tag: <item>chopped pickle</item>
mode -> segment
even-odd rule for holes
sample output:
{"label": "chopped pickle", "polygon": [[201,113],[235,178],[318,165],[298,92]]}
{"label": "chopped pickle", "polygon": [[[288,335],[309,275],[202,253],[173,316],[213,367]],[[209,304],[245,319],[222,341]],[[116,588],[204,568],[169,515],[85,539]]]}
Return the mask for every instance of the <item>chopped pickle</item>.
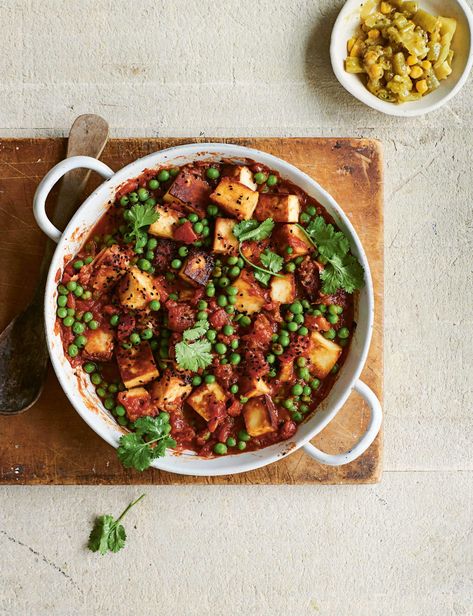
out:
{"label": "chopped pickle", "polygon": [[399,103],[416,100],[438,88],[441,80],[448,78],[452,71],[452,62],[454,55],[451,45],[456,29],[456,19],[433,15],[418,7],[417,2],[406,0],[394,0],[378,2],[374,0],[368,0],[362,5],[360,14],[361,22],[359,29],[347,43],[348,56],[345,61],[345,70],[350,73],[366,75],[366,87],[373,94],[384,101]]}

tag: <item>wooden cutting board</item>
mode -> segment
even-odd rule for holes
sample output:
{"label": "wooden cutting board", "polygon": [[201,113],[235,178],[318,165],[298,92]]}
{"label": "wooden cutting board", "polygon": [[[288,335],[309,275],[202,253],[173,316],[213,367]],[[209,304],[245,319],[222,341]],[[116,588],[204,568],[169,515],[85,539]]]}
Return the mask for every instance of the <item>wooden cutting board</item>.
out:
{"label": "wooden cutting board", "polygon": [[[104,442],[81,420],[62,391],[51,368],[44,391],[35,406],[21,416],[0,417],[0,484],[265,484],[349,484],[372,483],[380,480],[382,468],[382,434],[378,437],[366,453],[353,463],[338,468],[322,466],[300,451],[272,465],[244,474],[213,478],[196,478],[171,474],[152,469],[143,473],[124,469],[117,460],[114,449]],[[361,378],[382,398],[383,374],[383,178],[381,146],[377,141],[363,139],[281,138],[240,138],[224,140],[269,152],[290,162],[309,174],[334,196],[354,224],[367,253],[374,281],[376,303],[374,332],[369,357]],[[36,186],[48,170],[65,156],[66,139],[20,139],[16,140],[0,140],[0,205],[2,224],[2,238],[0,244],[0,330],[4,328],[13,316],[29,301],[35,285],[45,241],[33,218],[32,201]],[[349,401],[327,428],[312,441],[320,448],[331,453],[338,453],[350,448],[365,430],[369,412],[359,396],[353,393]],[[109,141],[101,159],[115,170],[151,152],[197,139],[127,139]],[[100,181],[95,177],[88,188],[89,192]]]}

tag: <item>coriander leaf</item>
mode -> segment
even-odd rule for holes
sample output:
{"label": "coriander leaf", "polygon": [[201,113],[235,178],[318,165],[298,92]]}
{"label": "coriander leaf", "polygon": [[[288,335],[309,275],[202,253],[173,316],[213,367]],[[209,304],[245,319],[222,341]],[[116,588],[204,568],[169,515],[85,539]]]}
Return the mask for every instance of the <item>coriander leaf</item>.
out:
{"label": "coriander leaf", "polygon": [[332,224],[327,223],[322,216],[317,216],[315,219],[311,220],[307,227],[303,228],[306,233],[314,241],[320,255],[330,259],[334,255],[344,256],[349,252],[349,242],[345,235],[340,231],[336,231]]}
{"label": "coriander leaf", "polygon": [[97,517],[89,537],[88,548],[94,552],[99,551],[102,555],[106,554],[109,550],[115,553],[124,547],[126,539],[126,533],[123,526],[120,522],[130,509],[142,499],[146,494],[142,494],[139,498],[129,504],[116,521],[111,515],[105,515]]}
{"label": "coriander leaf", "polygon": [[262,252],[260,256],[260,260],[264,267],[268,269],[270,272],[275,273],[279,272],[282,269],[284,261],[282,257],[274,252],[268,249],[267,249]]}
{"label": "coriander leaf", "polygon": [[270,217],[258,225],[258,221],[253,220],[243,221],[234,226],[233,233],[240,243],[249,240],[259,241],[268,238],[271,234],[275,223]]}
{"label": "coriander leaf", "polygon": [[128,218],[131,228],[129,235],[131,237],[135,237],[137,241],[143,237],[142,227],[146,227],[156,222],[159,218],[159,213],[155,210],[155,206],[150,204],[134,204],[128,211]]}
{"label": "coriander leaf", "polygon": [[160,438],[165,434],[167,429],[164,427],[169,424],[169,419],[164,414],[160,413],[158,416],[154,417],[147,416],[139,418],[134,422],[133,427],[135,434],[141,436],[146,435],[148,440],[153,439]]}
{"label": "coriander leaf", "polygon": [[156,443],[156,445],[153,450],[153,459],[164,456],[167,448],[175,448],[177,444],[175,440],[172,437],[168,436]]}
{"label": "coriander leaf", "polygon": [[103,556],[108,550],[108,538],[114,523],[114,519],[113,516],[108,515],[104,515],[96,518],[94,525],[89,537],[88,546],[91,551],[95,552],[99,551]]}
{"label": "coriander leaf", "polygon": [[326,294],[332,294],[341,288],[352,294],[355,290],[360,289],[364,286],[364,272],[363,268],[356,258],[349,254],[342,257],[336,255],[331,258],[325,266],[320,275],[323,284],[322,288],[322,292]]}
{"label": "coriander leaf", "polygon": [[175,345],[175,349],[176,361],[181,368],[195,372],[201,368],[203,369],[212,363],[211,344],[209,340],[198,340],[190,344],[189,344],[184,340]]}
{"label": "coriander leaf", "polygon": [[183,332],[183,340],[188,341],[196,340],[204,335],[209,328],[209,323],[205,320],[197,320],[193,327],[188,329]]}
{"label": "coriander leaf", "polygon": [[120,439],[117,451],[118,456],[123,465],[127,468],[134,468],[140,471],[146,470],[154,459],[165,455],[166,447],[175,447],[176,443],[169,435],[171,428],[168,414],[161,412],[155,417],[142,417],[134,422],[133,427],[136,431],[122,436]]}
{"label": "coriander leaf", "polygon": [[265,272],[261,270],[255,270],[254,275],[255,279],[259,282],[265,286],[267,286],[270,280],[271,276],[271,274],[267,272]]}
{"label": "coriander leaf", "polygon": [[152,450],[148,443],[144,441],[141,435],[134,433],[130,433],[120,437],[120,444],[117,450],[117,454],[124,467],[129,468],[134,468],[140,471],[144,471],[149,467],[152,461]]}
{"label": "coriander leaf", "polygon": [[[241,243],[239,246],[239,253],[243,260],[256,270],[254,274],[256,279],[266,286],[269,280],[266,276],[261,275],[266,274],[269,276],[273,275],[279,277],[283,276],[280,274],[264,268],[252,262],[246,257],[241,248]],[[257,272],[261,273],[257,276]]]}

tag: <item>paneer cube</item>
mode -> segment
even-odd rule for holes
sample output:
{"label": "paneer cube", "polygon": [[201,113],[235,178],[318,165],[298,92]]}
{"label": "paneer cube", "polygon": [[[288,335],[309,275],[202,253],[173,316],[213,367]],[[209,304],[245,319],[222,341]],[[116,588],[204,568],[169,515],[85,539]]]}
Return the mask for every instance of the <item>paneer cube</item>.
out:
{"label": "paneer cube", "polygon": [[182,267],[179,272],[179,277],[186,282],[194,287],[205,286],[207,283],[212,273],[214,266],[214,260],[212,255],[203,251],[193,250],[185,260]]}
{"label": "paneer cube", "polygon": [[210,195],[210,199],[215,203],[220,206],[229,214],[239,219],[247,220],[251,219],[257,205],[259,196],[258,192],[249,188],[245,185],[232,179],[233,178],[223,177],[213,193]]}
{"label": "paneer cube", "polygon": [[249,376],[241,379],[241,395],[247,398],[252,398],[268,394],[272,391],[269,386],[262,377],[253,377]]}
{"label": "paneer cube", "polygon": [[293,359],[289,361],[280,361],[280,369],[278,375],[278,380],[282,382],[288,382],[292,380],[294,376],[294,364]]}
{"label": "paneer cube", "polygon": [[198,213],[204,213],[209,200],[209,197],[212,189],[208,183],[201,178],[184,170],[180,172],[162,199],[167,203],[174,203]]}
{"label": "paneer cube", "polygon": [[239,242],[233,233],[233,229],[237,222],[235,219],[223,218],[218,217],[215,221],[215,228],[213,246],[213,251],[220,254],[237,254]]}
{"label": "paneer cube", "polygon": [[263,291],[256,282],[252,273],[245,270],[243,270],[240,275],[232,284],[238,291],[236,296],[237,300],[235,305],[235,309],[240,312],[244,312],[248,314],[252,314],[260,311],[262,307],[266,302],[265,296]]}
{"label": "paneer cube", "polygon": [[275,222],[284,223],[295,223],[299,221],[300,207],[300,203],[297,195],[261,193],[259,199],[257,206],[254,212],[254,217],[259,221],[263,221],[271,217]]}
{"label": "paneer cube", "polygon": [[227,176],[240,183],[255,191],[257,190],[257,185],[253,179],[253,174],[250,169],[246,166],[241,165],[239,166],[235,165],[231,165],[224,168],[223,176]]}
{"label": "paneer cube", "polygon": [[114,243],[112,246],[102,249],[97,255],[91,265],[92,273],[89,280],[89,284],[99,295],[111,289],[126,271],[130,261],[130,255],[128,251]]}
{"label": "paneer cube", "polygon": [[283,224],[276,229],[273,235],[274,241],[283,249],[289,246],[293,249],[291,254],[286,254],[286,259],[288,260],[296,258],[300,256],[304,256],[315,250],[314,247],[305,234],[296,224]]}
{"label": "paneer cube", "polygon": [[146,309],[151,301],[160,299],[159,293],[154,284],[153,276],[141,270],[134,265],[121,280],[118,289],[118,296],[121,304],[128,309],[137,310],[142,310]]}
{"label": "paneer cube", "polygon": [[176,371],[170,370],[166,370],[160,379],[152,383],[151,388],[151,396],[153,401],[160,410],[169,411],[173,411],[180,408],[184,399],[192,392],[192,386],[188,377]]}
{"label": "paneer cube", "polygon": [[142,387],[136,387],[127,391],[120,392],[117,396],[117,400],[125,409],[129,420],[133,422],[141,417],[148,416],[155,416],[157,413],[157,406],[154,404],[148,391]]}
{"label": "paneer cube", "polygon": [[121,377],[124,384],[127,389],[131,389],[140,385],[144,385],[156,379],[159,375],[149,343],[143,340],[139,345],[131,347],[130,349],[123,349],[120,345],[116,349],[116,357]]}
{"label": "paneer cube", "polygon": [[103,326],[95,330],[88,330],[86,335],[87,339],[87,342],[84,347],[82,355],[86,359],[97,361],[108,361],[112,359],[114,344],[114,336],[112,331],[106,326]]}
{"label": "paneer cube", "polygon": [[196,389],[187,399],[187,403],[200,415],[207,421],[211,420],[210,405],[212,399],[223,403],[226,399],[226,394],[222,387],[216,382],[215,383],[205,384]]}
{"label": "paneer cube", "polygon": [[274,276],[272,278],[270,288],[271,301],[279,303],[286,304],[292,303],[295,299],[296,295],[296,289],[294,275],[289,273],[280,277]]}
{"label": "paneer cube", "polygon": [[277,427],[277,413],[269,396],[254,397],[246,403],[243,408],[243,414],[247,431],[250,436],[254,437],[258,437],[275,431]]}
{"label": "paneer cube", "polygon": [[148,230],[148,232],[152,235],[163,238],[173,238],[173,232],[177,225],[179,220],[183,216],[180,212],[167,206],[156,206],[155,210],[159,215],[158,220],[151,224]]}
{"label": "paneer cube", "polygon": [[340,356],[342,352],[342,348],[337,344],[332,341],[327,339],[317,331],[313,331],[310,337],[309,358],[310,364],[309,368],[312,374],[321,379],[325,378],[330,372]]}

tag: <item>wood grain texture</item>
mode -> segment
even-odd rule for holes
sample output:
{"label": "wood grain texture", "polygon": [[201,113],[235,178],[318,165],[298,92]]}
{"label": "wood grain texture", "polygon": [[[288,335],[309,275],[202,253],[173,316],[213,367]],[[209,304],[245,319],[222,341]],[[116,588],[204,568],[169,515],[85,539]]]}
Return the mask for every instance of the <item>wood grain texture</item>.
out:
{"label": "wood grain texture", "polygon": [[[300,451],[274,464],[246,474],[213,478],[195,478],[151,470],[141,474],[121,467],[112,448],[100,439],[80,418],[69,404],[51,368],[42,397],[26,414],[13,417],[0,417],[0,484],[179,484],[193,483],[216,484],[311,484],[375,483],[380,480],[382,469],[382,433],[366,453],[351,464],[336,468],[321,466]],[[382,398],[383,376],[383,208],[382,155],[379,142],[363,139],[305,139],[244,138],[219,140],[248,146],[272,153],[297,166],[315,179],[334,196],[354,224],[368,255],[375,287],[375,324],[369,357],[362,375],[363,380]],[[47,171],[66,154],[66,141],[61,139],[0,140],[0,206],[3,222],[3,239],[0,245],[1,284],[0,305],[0,329],[29,301],[37,277],[45,240],[35,223],[32,212],[32,198],[37,185]],[[313,440],[314,444],[327,452],[336,453],[347,449],[357,440],[367,424],[368,410],[359,397],[354,393],[349,401],[327,428]],[[122,139],[109,142],[101,159],[115,170],[153,151],[197,139]],[[100,182],[97,178],[91,178],[88,191]]]}

